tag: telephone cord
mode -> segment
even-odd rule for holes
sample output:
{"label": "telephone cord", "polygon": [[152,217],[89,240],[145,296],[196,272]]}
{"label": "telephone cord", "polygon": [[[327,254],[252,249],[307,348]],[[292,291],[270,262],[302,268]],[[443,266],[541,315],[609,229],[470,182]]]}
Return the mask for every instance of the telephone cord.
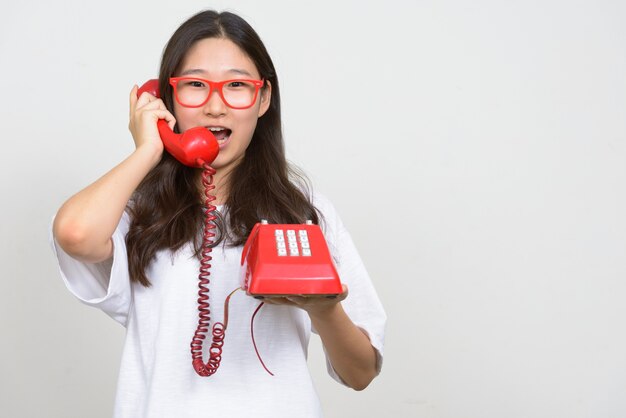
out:
{"label": "telephone cord", "polygon": [[251,337],[256,354],[264,369],[272,376],[274,376],[274,374],[268,369],[263,361],[259,352],[255,341],[254,332],[254,319],[258,312],[264,304],[264,302],[261,302],[255,310],[252,316],[251,321],[250,327],[251,331]]}
{"label": "telephone cord", "polygon": [[[197,374],[204,377],[210,376],[216,373],[220,365],[225,333],[228,323],[228,310],[230,298],[240,288],[238,287],[229,294],[224,303],[224,322],[216,322],[212,329],[212,341],[210,349],[208,362],[204,364],[203,355],[203,343],[210,325],[210,308],[209,295],[210,273],[212,256],[211,256],[215,225],[214,222],[216,218],[214,214],[216,207],[212,203],[216,198],[210,192],[216,188],[213,182],[213,175],[217,172],[210,165],[203,163],[202,181],[205,198],[204,204],[205,208],[202,246],[200,263],[198,300],[199,322],[191,343],[192,364]],[[258,358],[265,370],[273,376],[272,372],[266,367],[257,348],[254,336],[254,318],[265,303],[260,303],[252,315],[250,327],[253,345]]]}
{"label": "telephone cord", "polygon": [[215,189],[212,178],[216,172],[210,165],[203,163],[202,182],[204,187],[205,203],[204,223],[200,266],[198,300],[199,322],[191,343],[192,365],[199,376],[211,376],[218,370],[221,360],[222,351],[227,323],[228,308],[226,303],[224,323],[216,322],[212,329],[212,341],[209,351],[209,358],[207,363],[203,362],[202,346],[210,325],[210,311],[209,292],[212,244],[215,236],[214,230],[215,226],[214,222],[216,218],[214,212],[216,208],[212,202],[216,199],[210,192]]}

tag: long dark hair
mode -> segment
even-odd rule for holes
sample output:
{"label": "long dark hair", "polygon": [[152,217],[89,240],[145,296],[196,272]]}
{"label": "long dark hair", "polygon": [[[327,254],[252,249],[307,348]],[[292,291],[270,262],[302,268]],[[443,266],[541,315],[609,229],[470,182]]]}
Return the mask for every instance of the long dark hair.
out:
{"label": "long dark hair", "polygon": [[[193,16],[181,25],[172,36],[164,50],[159,75],[161,96],[167,108],[173,113],[172,89],[167,80],[176,74],[187,52],[197,41],[208,38],[226,38],[236,44],[254,62],[261,77],[271,83],[270,107],[259,119],[250,144],[242,161],[228,176],[228,192],[223,213],[216,222],[218,233],[216,245],[222,241],[225,245],[238,246],[244,243],[254,224],[261,219],[266,219],[271,223],[302,223],[308,219],[318,224],[320,216],[312,203],[306,178],[286,161],[281,125],[279,85],[274,65],[259,36],[245,20],[235,14],[227,12],[203,11]],[[200,231],[203,218],[203,207],[198,189],[199,169],[185,167],[164,151],[161,161],[144,179],[135,192],[128,206],[132,221],[126,239],[131,280],[150,286],[145,270],[160,249],[177,250],[192,241],[197,254],[200,250]]]}

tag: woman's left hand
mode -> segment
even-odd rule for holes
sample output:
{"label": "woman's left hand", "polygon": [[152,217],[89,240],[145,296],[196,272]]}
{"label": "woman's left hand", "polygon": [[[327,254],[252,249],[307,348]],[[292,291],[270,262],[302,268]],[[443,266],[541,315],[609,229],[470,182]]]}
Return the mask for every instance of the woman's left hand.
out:
{"label": "woman's left hand", "polygon": [[343,292],[335,297],[327,297],[314,295],[308,296],[304,295],[300,296],[295,295],[291,296],[273,297],[267,297],[263,299],[264,303],[275,305],[285,305],[298,307],[306,311],[311,316],[323,315],[332,311],[335,306],[348,297],[348,289],[346,285],[342,284]]}

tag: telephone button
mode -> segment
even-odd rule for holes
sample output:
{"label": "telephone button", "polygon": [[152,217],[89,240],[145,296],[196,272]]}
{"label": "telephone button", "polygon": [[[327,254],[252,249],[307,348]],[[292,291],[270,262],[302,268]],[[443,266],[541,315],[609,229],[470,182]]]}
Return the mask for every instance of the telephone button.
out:
{"label": "telephone button", "polygon": [[302,242],[300,243],[302,248],[305,249],[305,248],[307,249],[311,248],[310,247],[308,240],[307,242]]}
{"label": "telephone button", "polygon": [[287,252],[285,248],[279,248],[278,251],[278,256],[286,256],[287,254]]}
{"label": "telephone button", "polygon": [[302,255],[305,256],[311,256],[311,250],[307,248],[303,248],[302,251]]}
{"label": "telephone button", "polygon": [[284,241],[280,242],[277,242],[277,248],[280,249],[285,249],[286,247],[286,245]]}

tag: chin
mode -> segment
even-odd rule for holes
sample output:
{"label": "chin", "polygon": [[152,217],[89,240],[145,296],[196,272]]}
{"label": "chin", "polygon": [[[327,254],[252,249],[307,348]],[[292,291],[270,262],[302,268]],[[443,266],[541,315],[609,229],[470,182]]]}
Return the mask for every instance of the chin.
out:
{"label": "chin", "polygon": [[224,154],[220,153],[216,158],[211,165],[213,168],[217,170],[222,169],[228,167],[233,167],[237,165],[239,163],[241,159],[235,159],[228,155],[224,155],[225,153]]}

